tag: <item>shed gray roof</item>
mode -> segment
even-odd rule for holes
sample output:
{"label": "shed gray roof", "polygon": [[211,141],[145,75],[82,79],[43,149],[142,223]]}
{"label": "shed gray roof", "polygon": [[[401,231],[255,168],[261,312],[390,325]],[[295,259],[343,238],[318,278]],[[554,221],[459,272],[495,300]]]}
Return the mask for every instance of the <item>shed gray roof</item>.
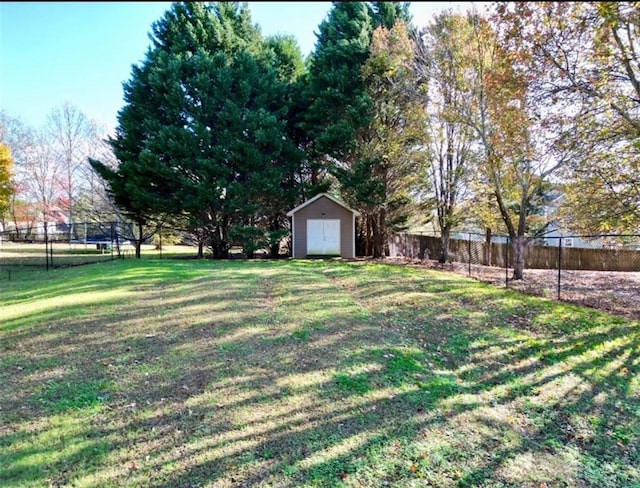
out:
{"label": "shed gray roof", "polygon": [[295,208],[291,210],[286,214],[288,217],[292,217],[295,213],[316,201],[317,200],[322,197],[326,197],[327,198],[351,212],[357,216],[362,215],[356,210],[352,209],[342,202],[336,198],[326,193],[320,193]]}

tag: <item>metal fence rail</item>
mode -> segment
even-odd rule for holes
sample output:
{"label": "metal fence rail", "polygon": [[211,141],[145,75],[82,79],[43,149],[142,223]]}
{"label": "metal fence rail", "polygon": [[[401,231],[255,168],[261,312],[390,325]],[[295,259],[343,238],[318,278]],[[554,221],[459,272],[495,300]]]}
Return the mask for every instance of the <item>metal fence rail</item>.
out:
{"label": "metal fence rail", "polygon": [[19,274],[26,272],[73,266],[111,260],[127,256],[134,249],[125,237],[130,230],[123,224],[112,222],[104,223],[81,223],[65,229],[49,225],[42,225],[6,230],[0,233],[0,280],[16,278]]}
{"label": "metal fence rail", "polygon": [[493,235],[489,238],[481,234],[465,233],[463,238],[451,239],[449,243],[449,262],[444,264],[437,263],[442,247],[440,236],[402,233],[394,236],[389,246],[390,256],[410,260],[433,267],[438,267],[465,274],[478,279],[525,292],[589,306],[624,315],[640,318],[640,235],[609,234],[585,236],[557,236],[529,240],[525,258],[524,280],[512,280],[513,257],[509,237]]}
{"label": "metal fence rail", "polygon": [[[477,279],[524,292],[584,305],[640,319],[640,235],[556,236],[529,240],[525,259],[524,280],[512,280],[513,253],[508,237],[496,235],[487,236],[471,232],[457,235],[449,241],[448,263],[437,263],[443,246],[440,237],[435,235],[401,233],[393,236],[389,244],[389,256],[414,262],[423,266],[436,267],[468,275]],[[75,224],[67,229],[43,226],[0,231],[0,280],[17,279],[24,273],[117,259],[133,255],[134,247],[128,239],[135,239],[135,229],[129,224],[107,222]]]}

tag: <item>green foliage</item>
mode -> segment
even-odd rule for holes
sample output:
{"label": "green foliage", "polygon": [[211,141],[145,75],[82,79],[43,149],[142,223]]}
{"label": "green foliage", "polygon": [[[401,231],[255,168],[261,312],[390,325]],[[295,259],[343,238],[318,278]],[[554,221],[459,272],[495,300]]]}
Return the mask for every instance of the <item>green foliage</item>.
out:
{"label": "green foliage", "polygon": [[421,94],[421,82],[412,68],[413,55],[412,44],[407,27],[401,20],[408,18],[406,5],[381,2],[373,5],[363,2],[335,2],[327,19],[320,25],[317,46],[310,63],[306,95],[312,101],[306,114],[305,125],[313,143],[311,156],[328,163],[328,170],[336,180],[346,201],[363,213],[362,221],[372,233],[367,235],[368,249],[364,251],[380,258],[384,253],[384,245],[390,228],[400,229],[407,217],[407,196],[411,188],[406,175],[414,173],[415,155],[411,150],[422,138],[418,133],[424,120],[420,118],[420,105],[417,101]]}
{"label": "green foliage", "polygon": [[152,220],[187,222],[190,228],[212,251],[215,257],[226,257],[230,246],[232,226],[256,225],[266,232],[286,228],[285,212],[297,204],[299,189],[295,182],[302,155],[289,135],[288,114],[292,96],[290,88],[302,71],[302,58],[299,48],[290,37],[277,37],[265,40],[251,21],[248,9],[236,3],[194,3],[177,3],[153,26],[152,45],[140,66],[134,66],[131,78],[125,85],[125,107],[119,112],[116,136],[110,142],[120,163],[114,170],[94,161],[94,166],[108,182],[116,202],[134,218],[145,223]]}
{"label": "green foliage", "polygon": [[360,127],[364,127],[371,121],[370,100],[365,90],[360,70],[368,58],[370,41],[374,27],[371,8],[364,2],[334,2],[328,18],[319,25],[316,47],[310,58],[308,83],[306,97],[310,102],[305,118],[306,128],[313,140],[318,155],[325,154],[342,162],[348,162],[354,160],[356,148],[356,132]]}
{"label": "green foliage", "polygon": [[268,245],[267,237],[265,231],[259,227],[246,225],[247,226],[235,226],[230,229],[230,238],[232,242],[240,244],[242,246],[243,252],[246,256],[252,258],[256,250],[265,249]]}
{"label": "green foliage", "polygon": [[409,12],[409,2],[372,2],[373,11],[375,12],[375,16],[376,28],[381,26],[387,29],[392,29],[394,25],[397,21],[401,21],[406,24],[409,24],[411,20],[411,15]]}

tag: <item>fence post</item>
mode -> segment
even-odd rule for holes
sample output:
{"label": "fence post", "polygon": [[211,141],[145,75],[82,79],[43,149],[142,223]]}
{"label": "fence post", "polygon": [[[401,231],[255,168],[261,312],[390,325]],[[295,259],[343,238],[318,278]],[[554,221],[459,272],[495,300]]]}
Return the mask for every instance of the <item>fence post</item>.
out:
{"label": "fence post", "polygon": [[[48,238],[47,223],[45,218],[44,225],[44,230],[45,252],[45,268],[47,272],[49,269],[49,253]],[[36,237],[36,243],[37,241],[37,235]]]}
{"label": "fence post", "polygon": [[468,233],[468,273],[470,277],[471,275],[471,233]]}
{"label": "fence post", "polygon": [[[110,224],[110,240],[111,246],[110,244],[111,250],[111,260],[115,259],[114,258],[114,226],[112,221]],[[115,243],[118,247],[118,254],[120,254],[120,246],[118,241],[116,239]]]}
{"label": "fence post", "polygon": [[557,298],[559,302],[561,299],[561,280],[562,258],[562,237],[559,238],[558,247],[558,265]]}
{"label": "fence post", "polygon": [[511,239],[507,236],[506,240],[505,251],[505,285],[508,289],[509,283],[509,250],[510,244],[509,239]]}

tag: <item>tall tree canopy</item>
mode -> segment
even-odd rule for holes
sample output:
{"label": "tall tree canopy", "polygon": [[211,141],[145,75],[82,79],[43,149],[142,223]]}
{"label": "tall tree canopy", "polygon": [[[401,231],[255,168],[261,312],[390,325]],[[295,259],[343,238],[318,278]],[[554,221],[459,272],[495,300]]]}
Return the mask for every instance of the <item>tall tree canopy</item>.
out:
{"label": "tall tree canopy", "polygon": [[415,67],[415,40],[409,35],[408,25],[399,20],[389,30],[382,25],[373,32],[369,57],[362,70],[366,92],[371,100],[372,120],[369,125],[358,130],[357,139],[359,158],[350,168],[342,169],[341,183],[345,191],[354,196],[364,214],[372,245],[371,253],[375,258],[384,256],[385,246],[391,233],[406,229],[408,218],[412,210],[411,192],[415,187],[425,154],[422,147],[426,139],[424,101],[426,80]]}
{"label": "tall tree canopy", "polygon": [[[230,246],[232,227],[257,229],[281,235],[286,210],[294,206],[299,189],[295,183],[297,168],[303,158],[288,133],[287,115],[291,104],[289,88],[299,74],[302,63],[299,48],[290,38],[283,37],[265,40],[257,27],[252,24],[248,9],[235,3],[193,3],[174,3],[164,17],[153,25],[152,44],[140,66],[134,66],[131,78],[124,86],[126,104],[119,114],[116,136],[110,141],[119,164],[116,169],[95,160],[91,163],[108,182],[115,199],[140,225],[163,219],[180,223],[199,236],[201,244],[207,245],[216,257],[226,257]],[[236,231],[236,237],[248,234]]]}
{"label": "tall tree canopy", "polygon": [[481,152],[475,178],[478,195],[489,195],[491,204],[498,214],[512,242],[514,279],[522,279],[527,245],[531,239],[543,233],[550,222],[541,213],[553,177],[571,161],[575,148],[567,139],[573,128],[572,118],[558,116],[562,111],[545,97],[540,82],[544,70],[529,53],[515,48],[501,35],[503,26],[492,24],[473,12],[467,19],[472,32],[466,57],[467,73],[466,78],[469,88],[468,101],[461,105],[460,116],[475,132]]}
{"label": "tall tree canopy", "polygon": [[406,167],[412,159],[411,150],[416,138],[415,129],[409,125],[416,123],[415,101],[420,85],[413,70],[413,42],[406,27],[393,30],[396,23],[409,21],[407,4],[384,2],[334,2],[328,18],[320,24],[316,49],[310,59],[307,97],[311,101],[304,120],[313,143],[311,156],[323,161],[337,181],[342,194],[351,205],[362,211],[361,234],[365,235],[365,253],[382,258],[387,234],[406,219],[407,190]]}
{"label": "tall tree canopy", "polygon": [[308,92],[305,94],[310,103],[305,116],[305,124],[314,142],[314,148],[318,157],[328,158],[349,164],[357,159],[356,133],[359,128],[367,126],[371,121],[371,100],[366,92],[361,73],[362,68],[369,57],[369,48],[374,27],[373,10],[366,2],[334,2],[328,18],[321,23],[318,30],[316,48],[310,58],[309,69]]}
{"label": "tall tree canopy", "polygon": [[[265,39],[251,20],[247,7],[234,2],[176,2],[152,28],[151,45],[143,62],[135,66],[124,88],[126,104],[118,114],[118,128],[110,143],[118,163],[92,159],[92,166],[104,177],[115,200],[142,229],[165,221],[190,232],[217,257],[226,257],[232,243],[242,244],[249,255],[258,247],[271,247],[273,255],[287,228],[286,210],[332,185],[351,206],[361,211],[358,233],[361,252],[382,258],[389,233],[402,229],[415,206],[416,176],[423,175],[443,239],[443,261],[447,261],[448,236],[463,219],[460,202],[466,190],[491,210],[474,212],[490,228],[510,234],[515,256],[514,278],[522,278],[527,242],[544,232],[550,220],[540,211],[551,188],[567,181],[567,201],[597,216],[599,229],[618,230],[638,225],[639,86],[637,47],[638,7],[635,3],[498,2],[492,18],[443,14],[420,37],[410,22],[407,2],[335,2],[318,29],[316,48],[305,64],[295,40],[284,35]],[[587,212],[573,212],[573,223],[578,225]]]}
{"label": "tall tree canopy", "polygon": [[566,224],[576,230],[589,232],[612,231],[637,231],[640,227],[640,116],[640,5],[636,2],[499,2],[497,19],[503,28],[504,37],[511,45],[514,52],[527,53],[541,68],[534,73],[549,99],[565,105],[565,113],[579,122],[572,135],[577,149],[572,163],[564,175],[565,187],[570,207],[564,212]]}
{"label": "tall tree canopy", "polygon": [[471,94],[467,78],[469,53],[473,32],[470,24],[465,16],[445,12],[436,18],[422,33],[420,40],[420,53],[419,62],[429,79],[429,90],[425,100],[428,117],[427,130],[428,163],[426,167],[425,188],[427,208],[431,212],[435,207],[435,220],[441,236],[442,250],[438,260],[443,263],[449,260],[449,241],[452,230],[464,221],[468,213],[468,206],[464,206],[464,197],[469,197],[469,184],[477,157],[477,135],[461,115],[464,105],[469,101]]}

